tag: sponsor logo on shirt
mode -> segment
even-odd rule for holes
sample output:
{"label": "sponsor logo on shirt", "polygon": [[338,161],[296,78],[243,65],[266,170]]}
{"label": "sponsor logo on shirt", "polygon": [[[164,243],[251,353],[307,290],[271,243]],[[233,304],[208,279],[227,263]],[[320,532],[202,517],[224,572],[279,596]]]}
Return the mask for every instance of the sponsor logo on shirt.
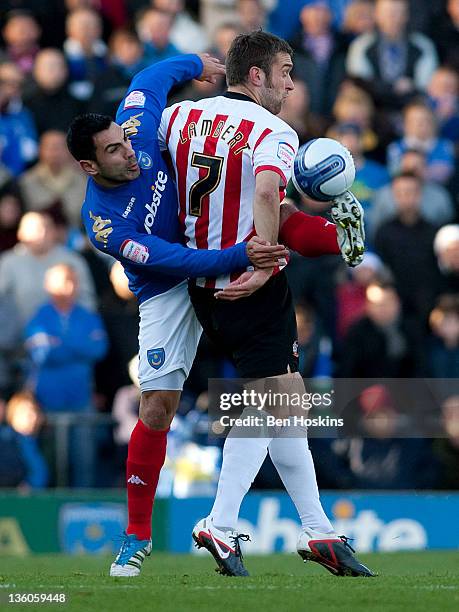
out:
{"label": "sponsor logo on shirt", "polygon": [[295,150],[289,143],[285,142],[279,142],[277,152],[277,156],[289,169],[292,165],[295,157]]}
{"label": "sponsor logo on shirt", "polygon": [[136,263],[142,264],[146,263],[149,257],[149,252],[148,247],[137,242],[131,239],[128,239],[123,242],[120,248],[120,254],[124,257]]}
{"label": "sponsor logo on shirt", "polygon": [[139,107],[140,108],[145,106],[146,98],[145,94],[141,91],[135,90],[130,92],[126,98],[125,97],[124,109]]}
{"label": "sponsor logo on shirt", "polygon": [[151,234],[151,229],[154,223],[155,219],[159,206],[161,202],[162,195],[166,185],[168,178],[167,174],[162,171],[158,171],[157,179],[154,184],[151,188],[153,192],[152,201],[149,203],[145,204],[145,209],[146,208],[148,212],[145,218],[144,225],[145,229],[148,234]]}
{"label": "sponsor logo on shirt", "polygon": [[134,206],[136,199],[133,195],[130,200],[125,210],[122,214],[122,217],[126,219]]}
{"label": "sponsor logo on shirt", "polygon": [[121,125],[127,137],[131,137],[137,135],[138,129],[141,125],[141,122],[139,118],[143,116],[144,112],[133,115]]}
{"label": "sponsor logo on shirt", "polygon": [[105,248],[108,242],[108,236],[113,232],[113,228],[109,225],[112,223],[110,219],[102,219],[101,216],[96,216],[90,210],[89,214],[90,218],[94,221],[92,228],[92,230],[95,235],[95,240],[103,243]]}

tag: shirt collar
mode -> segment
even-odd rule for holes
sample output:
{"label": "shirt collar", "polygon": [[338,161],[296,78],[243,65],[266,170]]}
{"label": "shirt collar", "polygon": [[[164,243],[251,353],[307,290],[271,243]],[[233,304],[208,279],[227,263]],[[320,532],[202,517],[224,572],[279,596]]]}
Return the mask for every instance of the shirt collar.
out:
{"label": "shirt collar", "polygon": [[222,95],[227,98],[232,99],[251,102],[257,104],[254,99],[244,94],[237,92],[229,91],[227,91]]}

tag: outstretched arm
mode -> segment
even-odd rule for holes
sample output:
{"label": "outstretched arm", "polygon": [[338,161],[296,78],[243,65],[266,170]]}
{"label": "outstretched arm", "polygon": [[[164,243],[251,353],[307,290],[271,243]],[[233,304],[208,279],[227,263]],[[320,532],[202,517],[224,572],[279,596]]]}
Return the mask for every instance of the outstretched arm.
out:
{"label": "outstretched arm", "polygon": [[271,268],[276,265],[279,258],[284,258],[288,253],[284,246],[278,245],[272,246],[256,237],[252,238],[248,243],[241,243],[227,249],[219,250],[199,250],[187,248],[177,243],[171,243],[154,235],[149,235],[125,225],[107,228],[103,236],[96,230],[100,229],[101,218],[90,211],[89,215],[83,214],[83,220],[86,231],[94,247],[111,255],[122,262],[129,263],[151,271],[184,277],[216,276],[238,270],[242,270],[252,265]]}
{"label": "outstretched arm", "polygon": [[340,254],[337,238],[336,226],[332,223],[323,217],[308,215],[298,210],[291,200],[285,199],[281,205],[280,220],[280,227],[279,236],[281,241],[289,248],[306,257],[315,257],[327,254]]}
{"label": "outstretched arm", "polygon": [[133,143],[134,147],[144,147],[157,141],[157,132],[160,122],[162,113],[166,105],[169,92],[176,85],[195,78],[212,82],[217,75],[226,73],[224,67],[217,59],[205,54],[198,55],[191,54],[177,56],[152,65],[139,72],[133,79],[122,102],[119,107],[115,121],[122,126]]}
{"label": "outstretched arm", "polygon": [[335,198],[330,212],[334,224],[322,217],[307,215],[297,210],[294,204],[285,200],[281,207],[280,236],[285,245],[306,257],[314,257],[327,254],[341,254],[345,262],[351,267],[359,265],[363,259],[365,236],[363,208],[352,192],[348,191]]}
{"label": "outstretched arm", "polygon": [[[170,243],[156,236],[132,232],[122,237],[117,237],[115,249],[111,254],[118,258],[121,262],[128,261],[150,270],[172,275],[183,276],[194,278],[204,276],[216,276],[247,268],[252,265],[271,269],[276,264],[278,259],[284,257],[288,251],[281,245],[268,245],[256,237],[247,243],[240,243],[232,247],[221,250],[191,249],[176,243]],[[107,248],[104,252],[111,252]]]}

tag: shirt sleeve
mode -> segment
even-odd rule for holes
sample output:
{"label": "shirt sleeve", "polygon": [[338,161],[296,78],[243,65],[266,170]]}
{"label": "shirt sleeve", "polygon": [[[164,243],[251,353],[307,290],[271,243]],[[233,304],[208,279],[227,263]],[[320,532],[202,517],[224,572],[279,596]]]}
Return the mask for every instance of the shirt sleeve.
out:
{"label": "shirt sleeve", "polygon": [[191,54],[171,58],[148,67],[137,74],[132,81],[126,95],[119,106],[116,118],[116,122],[124,128],[134,147],[145,147],[152,143],[157,141],[157,132],[161,119],[161,115],[166,105],[169,92],[174,85],[182,83],[199,76],[203,67],[201,59],[196,55]]}
{"label": "shirt sleeve", "polygon": [[167,150],[167,136],[170,123],[173,114],[176,108],[180,107],[180,102],[174,105],[165,109],[162,114],[160,125],[158,131],[158,139],[160,150],[163,151]]}
{"label": "shirt sleeve", "polygon": [[255,176],[260,172],[267,170],[276,172],[280,177],[282,187],[286,186],[291,175],[294,160],[298,149],[299,143],[297,135],[293,130],[286,128],[285,130],[273,131],[263,138],[255,147],[253,154],[253,167]]}
{"label": "shirt sleeve", "polygon": [[171,243],[156,236],[138,232],[128,226],[116,227],[107,227],[101,242],[96,240],[92,227],[93,220],[86,215],[82,215],[87,234],[90,238],[91,242],[98,250],[111,255],[123,263],[127,263],[149,270],[182,277],[187,276],[193,278],[204,276],[217,276],[246,268],[251,265],[246,252],[246,243],[241,243],[224,250],[198,250],[187,248],[177,243]]}

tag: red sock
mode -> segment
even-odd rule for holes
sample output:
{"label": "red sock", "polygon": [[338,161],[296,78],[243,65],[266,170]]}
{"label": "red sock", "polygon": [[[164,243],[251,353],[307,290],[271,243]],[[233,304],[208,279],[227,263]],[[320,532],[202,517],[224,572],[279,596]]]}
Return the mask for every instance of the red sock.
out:
{"label": "red sock", "polygon": [[336,226],[322,217],[308,215],[300,211],[290,215],[280,228],[279,242],[306,257],[314,257],[327,254],[340,254],[340,250],[338,245],[336,231]]}
{"label": "red sock", "polygon": [[139,419],[131,435],[128,448],[128,456],[126,464],[128,504],[128,512],[129,520],[126,534],[135,534],[137,538],[142,540],[151,538],[152,508],[160,472],[165,460],[168,430],[154,430],[148,427]]}

